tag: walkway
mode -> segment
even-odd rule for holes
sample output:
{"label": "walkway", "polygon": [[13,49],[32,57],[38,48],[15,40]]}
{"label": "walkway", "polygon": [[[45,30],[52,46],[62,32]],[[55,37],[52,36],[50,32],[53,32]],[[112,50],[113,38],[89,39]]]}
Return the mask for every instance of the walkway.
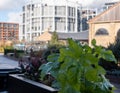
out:
{"label": "walkway", "polygon": [[18,62],[7,58],[5,57],[4,56],[1,52],[0,55],[0,69],[2,69],[6,68],[11,69],[18,68]]}
{"label": "walkway", "polygon": [[[1,52],[0,54],[0,69],[11,69],[20,68],[18,66],[18,62],[7,58],[5,57],[4,56]],[[4,92],[0,92],[1,93],[9,93],[6,91],[2,91]]]}

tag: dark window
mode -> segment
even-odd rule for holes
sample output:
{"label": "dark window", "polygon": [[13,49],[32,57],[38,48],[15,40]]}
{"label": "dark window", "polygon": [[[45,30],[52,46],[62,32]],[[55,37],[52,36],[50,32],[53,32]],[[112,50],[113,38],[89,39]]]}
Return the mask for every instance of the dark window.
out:
{"label": "dark window", "polygon": [[25,6],[24,7],[23,5],[22,10],[25,11]]}
{"label": "dark window", "polygon": [[106,29],[102,28],[101,28],[97,30],[95,34],[96,35],[108,35],[108,31]]}

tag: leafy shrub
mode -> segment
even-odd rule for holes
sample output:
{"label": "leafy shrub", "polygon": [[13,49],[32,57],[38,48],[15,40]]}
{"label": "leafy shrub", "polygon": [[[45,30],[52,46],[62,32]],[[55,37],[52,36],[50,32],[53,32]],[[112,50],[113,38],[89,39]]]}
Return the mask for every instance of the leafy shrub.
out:
{"label": "leafy shrub", "polygon": [[[120,59],[120,39],[116,39],[114,43],[110,44],[109,45],[109,46],[105,49],[110,50],[114,53],[113,54],[115,57],[117,61],[118,62]],[[117,63],[114,62],[109,62],[103,59],[100,59],[100,65],[106,69],[107,70],[119,69],[118,68],[118,67]]]}
{"label": "leafy shrub", "polygon": [[45,60],[38,57],[30,57],[26,60],[23,60],[22,57],[19,61],[19,66],[21,67],[22,71],[25,75],[27,78],[37,81],[39,80],[39,70],[38,70],[42,63],[43,64],[47,62]]}
{"label": "leafy shrub", "polygon": [[112,51],[114,55],[117,60],[117,62],[120,58],[120,39],[116,39],[114,43],[109,45],[107,49]]}
{"label": "leafy shrub", "polygon": [[14,49],[13,46],[6,46],[3,48],[8,49]]}
{"label": "leafy shrub", "polygon": [[49,56],[48,58],[49,62],[47,64],[43,64],[39,69],[41,72],[40,76],[42,81],[49,73],[55,80],[52,82],[52,86],[58,88],[59,88],[59,93],[112,93],[113,91],[113,87],[105,77],[106,76],[104,76],[106,72],[105,71],[98,63],[100,58],[102,58],[108,61],[116,61],[115,57],[114,56],[111,51],[107,51],[100,46],[96,46],[96,42],[94,39],[92,42],[93,47],[92,48],[87,45],[81,45],[80,43],[76,43],[76,42],[70,39],[68,40],[68,44],[69,44],[67,48],[62,48],[60,49],[60,53],[56,53]]}
{"label": "leafy shrub", "polygon": [[[55,47],[57,46],[51,46],[53,47],[49,47],[48,49],[39,50],[38,52],[31,51],[30,56],[27,60],[23,60],[22,57],[19,61],[19,65],[22,69],[22,72],[24,72],[26,77],[27,77],[34,80],[39,80],[39,76],[39,75],[41,71],[40,72],[39,67],[43,64],[47,63],[47,58],[50,54],[59,52],[59,48]],[[51,83],[50,83],[52,79],[53,78],[49,75],[46,75],[45,79],[43,80],[45,81],[41,81],[40,79],[40,81],[46,84],[48,81],[49,86]]]}
{"label": "leafy shrub", "polygon": [[24,51],[22,50],[8,49],[4,48],[4,55],[6,55],[8,53],[17,53],[15,54],[20,53],[24,53]]}
{"label": "leafy shrub", "polygon": [[52,45],[54,46],[49,46],[44,52],[41,57],[42,58],[46,60],[47,62],[47,57],[52,54],[55,53],[59,53],[59,49],[64,46],[60,46]]}

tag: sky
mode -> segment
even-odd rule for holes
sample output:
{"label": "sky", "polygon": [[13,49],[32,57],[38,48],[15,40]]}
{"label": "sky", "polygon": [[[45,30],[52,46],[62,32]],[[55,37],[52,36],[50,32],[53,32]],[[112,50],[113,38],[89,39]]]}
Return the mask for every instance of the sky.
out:
{"label": "sky", "polygon": [[[22,11],[22,6],[23,6],[27,3],[31,1],[31,0],[0,0],[0,22],[19,22],[20,20],[20,15]],[[70,1],[75,1],[73,2],[77,1],[82,4],[82,6],[92,7],[93,8],[100,7],[106,2],[111,2],[120,1],[120,0],[67,0]],[[42,0],[48,2],[53,1],[51,0]],[[41,1],[39,0],[33,0],[34,2]],[[64,1],[62,0],[56,0],[58,2],[59,1]],[[54,1],[56,1],[54,0],[52,0]]]}

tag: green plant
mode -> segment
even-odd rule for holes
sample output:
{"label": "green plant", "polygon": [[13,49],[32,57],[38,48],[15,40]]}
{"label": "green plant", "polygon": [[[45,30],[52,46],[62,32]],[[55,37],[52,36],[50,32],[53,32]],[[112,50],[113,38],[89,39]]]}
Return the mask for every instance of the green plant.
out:
{"label": "green plant", "polygon": [[[117,61],[118,62],[119,62],[120,58],[120,39],[118,38],[117,38],[114,43],[109,44],[109,46],[105,49],[110,50],[114,53],[113,54],[115,57]],[[110,70],[119,69],[118,64],[119,63],[111,62],[109,62],[103,59],[100,59],[100,65],[107,70]]]}
{"label": "green plant", "polygon": [[46,49],[44,51],[42,55],[40,56],[47,61],[47,57],[52,54],[57,53],[59,53],[59,49],[64,46],[59,46],[53,45],[51,46],[50,46]]}
{"label": "green plant", "polygon": [[30,57],[27,59],[23,59],[25,58],[21,59],[23,58],[19,59],[19,67],[21,67],[21,72],[23,72],[25,77],[26,77],[33,80],[38,81],[39,79],[39,70],[38,70],[42,63],[43,64],[47,62],[43,59],[36,56],[37,57]]}
{"label": "green plant", "polygon": [[55,45],[59,44],[58,40],[58,36],[56,31],[55,30],[52,34],[51,41],[50,40],[50,45]]}
{"label": "green plant", "polygon": [[8,49],[13,49],[13,46],[6,46],[3,48]]}
{"label": "green plant", "polygon": [[52,83],[54,87],[60,88],[59,89],[59,93],[113,93],[113,87],[110,83],[105,77],[105,71],[98,63],[100,58],[102,58],[109,61],[113,61],[116,62],[116,60],[114,56],[111,51],[103,49],[101,46],[97,46],[95,40],[92,40],[92,44],[93,46],[92,48],[87,45],[81,45],[80,43],[76,43],[76,42],[70,39],[68,41],[68,45],[66,48],[62,48],[60,49],[60,53],[50,55],[48,58],[49,62],[48,63],[41,66],[39,70],[41,70],[41,78],[44,79],[44,78],[48,73],[55,78],[55,81]]}
{"label": "green plant", "polygon": [[120,58],[120,39],[116,39],[114,43],[109,45],[107,49],[112,51],[117,60],[117,62]]}

